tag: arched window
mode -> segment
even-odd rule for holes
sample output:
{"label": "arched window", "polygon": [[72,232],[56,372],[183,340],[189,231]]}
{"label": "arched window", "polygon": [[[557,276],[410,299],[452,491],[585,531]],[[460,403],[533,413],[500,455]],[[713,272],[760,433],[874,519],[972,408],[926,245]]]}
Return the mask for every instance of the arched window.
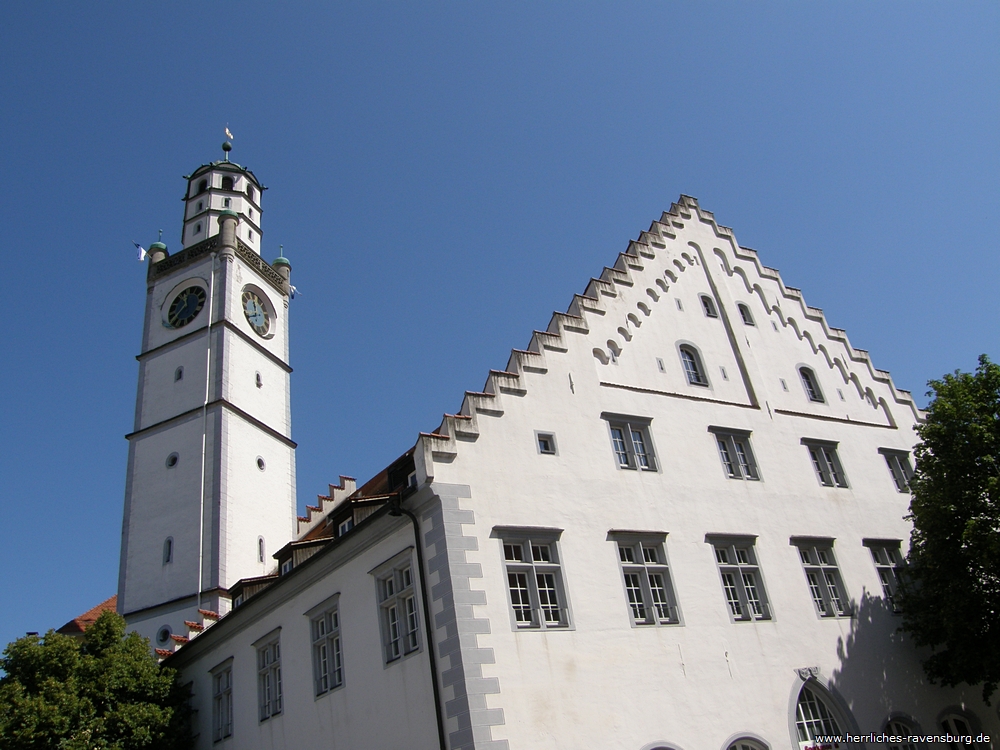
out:
{"label": "arched window", "polygon": [[246,190],[247,197],[251,200],[255,200],[255,192],[253,187],[248,183]]}
{"label": "arched window", "polygon": [[799,371],[802,382],[809,398],[812,401],[823,403],[825,400],[820,389],[814,372],[809,367],[800,367]]}
{"label": "arched window", "polygon": [[165,565],[172,562],[173,554],[173,537],[167,537],[164,542],[163,547],[163,564]]}
{"label": "arched window", "polygon": [[174,382],[179,381],[183,379],[184,370],[183,366],[176,368],[174,375]]}
{"label": "arched window", "polygon": [[[972,724],[969,717],[952,712],[948,712],[940,721],[940,726],[942,731],[953,736],[963,736],[970,737],[974,740],[978,733],[973,731]],[[974,742],[967,744],[960,742],[949,743],[949,747],[958,750],[961,748],[970,747],[976,749],[987,747],[983,744]]]}
{"label": "arched window", "polygon": [[755,326],[755,323],[749,308],[745,303],[739,303],[738,308],[742,319],[745,325],[751,326]]}
{"label": "arched window", "polygon": [[233,178],[225,175],[222,179],[222,190],[233,190],[234,185]]}
{"label": "arched window", "polygon": [[717,318],[718,314],[713,300],[708,295],[701,295],[700,298],[706,317]]}
{"label": "arched window", "polygon": [[708,382],[697,351],[693,347],[687,346],[681,346],[680,351],[682,363],[688,382],[693,385],[707,386]]}
{"label": "arched window", "polygon": [[758,740],[750,738],[740,738],[728,746],[727,750],[769,750],[768,746]]}
{"label": "arched window", "polygon": [[796,728],[799,741],[803,742],[815,740],[822,735],[842,735],[840,724],[824,698],[816,687],[805,684],[801,690],[796,709]]}
{"label": "arched window", "polygon": [[[909,723],[899,719],[889,720],[883,732],[891,736],[904,738],[917,733]],[[904,741],[897,743],[890,742],[885,746],[890,750],[917,750],[917,745]]]}
{"label": "arched window", "polygon": [[202,225],[200,222],[195,225],[195,234],[200,234],[202,230]]}
{"label": "arched window", "polygon": [[198,194],[205,192],[208,188],[208,183],[207,179],[204,179],[199,182],[197,193]]}
{"label": "arched window", "polygon": [[263,537],[259,537],[257,545],[258,545],[258,563],[265,563],[265,543]]}

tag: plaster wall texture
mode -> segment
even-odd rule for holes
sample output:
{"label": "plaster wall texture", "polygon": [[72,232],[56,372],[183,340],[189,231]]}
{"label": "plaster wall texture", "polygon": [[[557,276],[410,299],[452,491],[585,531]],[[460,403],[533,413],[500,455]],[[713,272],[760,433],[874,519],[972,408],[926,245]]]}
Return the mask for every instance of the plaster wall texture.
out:
{"label": "plaster wall texture", "polygon": [[[387,665],[384,661],[375,579],[370,571],[408,549],[415,569],[412,531],[407,520],[381,518],[379,531],[363,540],[356,536],[322,559],[312,559],[277,591],[248,601],[216,628],[227,628],[225,639],[215,639],[211,630],[176,655],[172,661],[192,683],[196,712],[197,748],[348,748],[437,747],[437,736],[423,616],[420,620],[421,649]],[[340,617],[344,670],[344,686],[317,697],[314,690],[310,622],[307,613],[337,594]],[[253,644],[279,627],[284,711],[263,722],[258,719],[256,649]],[[232,658],[234,719],[232,737],[214,744],[212,740],[212,668]]]}
{"label": "plaster wall texture", "polygon": [[[740,732],[756,733],[777,748],[788,744],[802,668],[817,666],[834,704],[844,701],[843,726],[877,732],[892,712],[902,712],[929,730],[945,705],[965,704],[987,728],[997,729],[996,713],[982,704],[977,688],[942,689],[926,686],[915,649],[898,631],[864,538],[900,540],[905,555],[909,494],[898,492],[879,447],[909,450],[917,442],[913,404],[809,308],[775,278],[759,274],[753,252],[741,253],[694,211],[651,256],[629,258],[628,276],[599,297],[601,312],[583,312],[587,335],[564,330],[558,350],[544,350],[544,374],[522,369],[515,388],[498,376],[487,384],[489,413],[462,405],[475,424],[454,420],[450,441],[433,440],[432,481],[471,487],[461,507],[474,511],[476,523],[464,529],[479,542],[467,560],[480,566],[486,602],[473,608],[492,625],[476,642],[497,655],[482,673],[499,681],[499,690],[485,701],[507,717],[491,734],[517,748],[538,746],[632,748],[663,739],[687,748],[718,747]],[[571,629],[514,631],[498,525],[563,529],[558,546],[572,619]],[[615,543],[607,537],[613,528],[667,532],[666,549],[681,615],[680,625],[632,626]],[[768,621],[734,622],[729,615],[712,546],[705,539],[710,534],[754,536],[761,576],[774,615]],[[814,608],[793,536],[830,538],[855,617],[822,619]],[[645,418],[660,468],[646,472],[618,468],[603,412]],[[749,431],[762,481],[727,479],[709,425]],[[802,438],[835,441],[850,488],[822,487]],[[677,349],[680,342],[697,345],[711,384],[706,389],[686,382]],[[808,400],[797,370],[802,365],[813,368],[825,396],[824,404]],[[558,455],[539,454],[535,431],[553,432]],[[698,299],[711,294],[722,316],[709,319]],[[744,325],[735,303],[747,303],[757,325]],[[594,355],[601,347],[608,365]]]}

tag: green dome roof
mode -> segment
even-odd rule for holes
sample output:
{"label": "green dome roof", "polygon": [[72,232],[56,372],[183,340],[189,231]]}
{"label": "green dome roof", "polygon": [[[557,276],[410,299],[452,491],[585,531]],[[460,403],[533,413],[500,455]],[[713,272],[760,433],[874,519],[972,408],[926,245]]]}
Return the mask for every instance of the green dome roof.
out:
{"label": "green dome roof", "polygon": [[160,242],[153,242],[149,247],[149,251],[158,250],[166,251],[167,247],[164,243]]}
{"label": "green dome roof", "polygon": [[280,256],[272,262],[272,266],[277,266],[281,265],[290,267],[291,265],[290,261],[286,257]]}

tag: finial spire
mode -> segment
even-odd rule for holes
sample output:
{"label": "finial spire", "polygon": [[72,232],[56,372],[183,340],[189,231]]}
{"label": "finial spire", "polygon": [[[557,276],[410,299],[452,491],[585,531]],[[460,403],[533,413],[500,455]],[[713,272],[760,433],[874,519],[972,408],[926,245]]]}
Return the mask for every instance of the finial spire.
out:
{"label": "finial spire", "polygon": [[283,254],[283,245],[279,244],[279,257],[284,257]]}
{"label": "finial spire", "polygon": [[163,231],[164,230],[160,229],[158,231],[158,241],[161,241],[162,239],[162,235]]}

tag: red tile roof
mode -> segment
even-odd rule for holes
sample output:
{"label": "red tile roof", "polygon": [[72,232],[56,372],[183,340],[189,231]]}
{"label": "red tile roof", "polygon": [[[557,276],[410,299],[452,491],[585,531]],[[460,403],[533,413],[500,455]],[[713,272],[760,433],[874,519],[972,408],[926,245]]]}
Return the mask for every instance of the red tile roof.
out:
{"label": "red tile roof", "polygon": [[95,622],[102,613],[106,611],[116,611],[117,607],[117,596],[114,595],[86,612],[71,620],[57,630],[57,632],[67,635],[78,635],[83,634],[86,629]]}

